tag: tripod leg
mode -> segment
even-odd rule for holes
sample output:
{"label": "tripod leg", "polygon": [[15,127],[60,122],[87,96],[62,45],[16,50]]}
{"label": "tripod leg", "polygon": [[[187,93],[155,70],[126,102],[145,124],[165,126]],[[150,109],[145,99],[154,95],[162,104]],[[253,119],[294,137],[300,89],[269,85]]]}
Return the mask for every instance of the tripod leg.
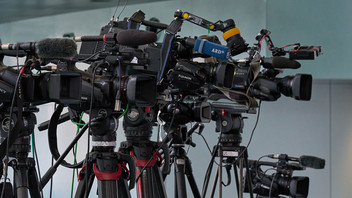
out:
{"label": "tripod leg", "polygon": [[206,193],[209,183],[209,181],[211,174],[214,161],[216,155],[218,150],[218,147],[216,146],[213,151],[212,157],[209,164],[206,174],[205,179],[203,185],[202,192],[202,196],[200,197],[205,198]]}
{"label": "tripod leg", "polygon": [[222,162],[223,158],[222,155],[219,159],[219,170],[218,168],[219,172],[219,184],[218,182],[219,186],[219,198],[222,198]]}
{"label": "tripod leg", "polygon": [[[95,176],[94,175],[91,171],[88,171],[88,176],[84,175],[86,174],[84,169],[83,168],[80,174],[81,178],[81,179],[78,184],[78,186],[75,194],[75,198],[83,198],[88,197],[89,194],[94,181]],[[88,187],[87,188],[86,183],[88,183]],[[88,191],[85,189],[88,188]],[[88,180],[88,182],[85,181]],[[88,192],[88,196],[87,194]]]}
{"label": "tripod leg", "polygon": [[127,180],[123,179],[121,179],[117,181],[118,183],[116,184],[118,184],[117,188],[119,189],[118,192],[118,197],[121,198],[131,198],[130,191],[129,193],[128,187]]}
{"label": "tripod leg", "polygon": [[163,180],[161,172],[158,166],[153,166],[152,168],[154,175],[154,188],[152,188],[158,192],[153,192],[154,195],[159,195],[157,196],[161,198],[165,198],[167,197],[165,187],[163,181],[165,180]]}
{"label": "tripod leg", "polygon": [[29,181],[29,189],[31,198],[40,198],[41,196],[39,185],[38,177],[37,172],[34,165],[35,164],[33,159],[32,158],[28,158],[28,164],[30,164],[30,166],[28,172],[28,178],[32,178]]}
{"label": "tripod leg", "polygon": [[117,198],[118,196],[118,185],[116,180],[108,180],[102,181],[98,180],[98,197],[101,198],[108,198],[106,197],[113,198]]}
{"label": "tripod leg", "polygon": [[[219,171],[218,169],[221,167],[218,167],[217,171],[216,169],[216,174],[214,180],[212,189],[211,194],[210,198],[211,196],[211,198],[214,197],[217,184],[218,181]],[[205,198],[205,196],[203,197]]]}
{"label": "tripod leg", "polygon": [[13,161],[11,166],[12,166],[14,170],[15,186],[14,184],[15,190],[15,196],[23,198],[28,198],[29,189],[28,172],[28,168],[26,164],[26,161],[28,160],[22,159],[18,159],[18,161]]}
{"label": "tripod leg", "polygon": [[175,175],[174,180],[174,197],[177,198],[178,198],[178,191],[177,188],[178,190],[177,183],[177,178]]}
{"label": "tripod leg", "polygon": [[250,198],[253,198],[252,182],[252,179],[249,173],[249,166],[248,162],[247,153],[245,155],[244,164],[245,162],[246,172],[247,170],[246,179],[247,177],[246,181],[248,184],[249,191],[250,195]]}
{"label": "tripod leg", "polygon": [[234,173],[235,177],[236,187],[238,198],[239,196],[239,184],[238,171],[236,165],[237,164],[233,164],[234,168]]}
{"label": "tripod leg", "polygon": [[145,168],[143,172],[141,173],[140,172],[142,168],[139,167],[137,171],[137,175],[141,174],[140,179],[139,177],[138,184],[138,189],[137,194],[138,192],[138,198],[152,198],[153,196],[153,191],[152,176],[152,172],[151,167],[149,167]]}
{"label": "tripod leg", "polygon": [[[138,187],[137,191],[138,195],[138,198],[165,198],[167,197],[166,192],[163,181],[162,175],[158,166],[154,165],[155,166],[145,168],[138,181],[137,180]],[[142,168],[138,168],[137,173],[137,175],[139,175]]]}
{"label": "tripod leg", "polygon": [[186,198],[187,196],[186,186],[185,181],[185,160],[181,158],[177,158],[176,160],[175,158],[175,174],[177,185],[177,189],[176,189],[178,193],[178,197],[182,198]]}
{"label": "tripod leg", "polygon": [[243,198],[243,158],[240,158],[239,161],[239,166],[240,176],[239,180],[240,178],[239,183],[239,198]]}
{"label": "tripod leg", "polygon": [[186,175],[191,188],[193,195],[194,198],[200,198],[200,194],[194,177],[192,168],[191,163],[191,162],[187,156],[186,158],[186,166],[185,173]]}

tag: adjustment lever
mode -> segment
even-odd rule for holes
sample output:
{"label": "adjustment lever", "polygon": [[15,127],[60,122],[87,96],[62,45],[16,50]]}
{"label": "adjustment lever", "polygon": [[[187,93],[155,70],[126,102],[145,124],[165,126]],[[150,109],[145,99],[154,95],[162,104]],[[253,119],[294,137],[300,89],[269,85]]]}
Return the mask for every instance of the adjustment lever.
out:
{"label": "adjustment lever", "polygon": [[187,132],[187,136],[186,134],[187,140],[186,138],[185,144],[192,145],[190,146],[194,147],[197,145],[192,141],[191,137],[195,130],[200,126],[202,125],[198,123],[197,123],[191,127]]}
{"label": "adjustment lever", "polygon": [[187,132],[187,138],[190,138],[191,136],[194,132],[200,125],[201,124],[197,123],[191,127]]}
{"label": "adjustment lever", "polygon": [[163,144],[161,148],[164,154],[163,159],[164,157],[164,164],[162,166],[161,171],[162,169],[162,174],[164,175],[168,175],[170,172],[170,153],[169,148],[167,144]]}
{"label": "adjustment lever", "polygon": [[135,185],[136,181],[136,167],[133,157],[132,157],[129,155],[124,154],[120,153],[117,154],[119,154],[119,158],[124,162],[128,164],[129,168],[129,190],[133,189]]}

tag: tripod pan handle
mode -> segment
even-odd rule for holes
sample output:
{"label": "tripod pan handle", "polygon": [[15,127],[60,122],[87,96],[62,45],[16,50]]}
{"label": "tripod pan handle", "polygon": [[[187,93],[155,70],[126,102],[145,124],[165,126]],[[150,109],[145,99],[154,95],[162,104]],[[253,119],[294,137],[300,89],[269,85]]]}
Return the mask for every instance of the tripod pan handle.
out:
{"label": "tripod pan handle", "polygon": [[135,187],[136,179],[136,167],[135,162],[133,158],[134,157],[128,156],[130,155],[122,154],[120,152],[120,159],[127,164],[128,164],[129,168],[129,174],[130,172],[129,181],[130,179],[129,186],[129,190],[133,189]]}

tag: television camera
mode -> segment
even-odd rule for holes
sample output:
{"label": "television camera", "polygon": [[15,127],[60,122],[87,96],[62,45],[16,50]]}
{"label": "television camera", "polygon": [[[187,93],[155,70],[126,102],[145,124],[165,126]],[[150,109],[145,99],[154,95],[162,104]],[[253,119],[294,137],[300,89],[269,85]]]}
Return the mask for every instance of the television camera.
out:
{"label": "television camera", "polygon": [[[214,23],[193,14],[177,10],[174,15],[174,20],[168,25],[144,20],[144,13],[139,11],[121,21],[111,20],[106,26],[102,27],[99,35],[74,37],[75,42],[82,42],[80,52],[76,55],[76,45],[71,39],[48,40],[36,43],[1,45],[0,56],[28,56],[24,66],[16,70],[1,64],[0,79],[0,93],[3,97],[2,103],[8,108],[14,100],[10,98],[16,92],[23,93],[24,100],[17,100],[17,109],[21,109],[20,101],[27,107],[55,101],[60,104],[48,123],[41,125],[41,129],[48,128],[50,150],[57,162],[46,174],[37,188],[43,188],[60,164],[72,168],[81,167],[86,163],[80,176],[81,180],[76,195],[80,197],[89,193],[93,176],[98,177],[99,197],[122,196],[129,196],[128,190],[134,187],[134,180],[138,174],[137,181],[140,197],[167,197],[162,181],[170,171],[170,161],[176,163],[178,183],[177,196],[185,198],[184,174],[192,178],[191,172],[182,172],[186,166],[189,171],[190,163],[182,147],[186,144],[196,145],[190,141],[190,137],[197,127],[202,128],[200,123],[215,120],[225,147],[237,147],[245,151],[240,145],[243,126],[242,113],[247,113],[259,106],[255,100],[276,101],[282,94],[300,100],[310,100],[312,81],[311,75],[301,74],[279,78],[282,69],[296,69],[300,67],[296,59],[312,59],[321,54],[321,47],[296,45],[294,49],[287,51],[283,48],[275,48],[271,40],[269,31],[263,29],[256,39],[258,43],[249,48],[232,19]],[[57,125],[65,120],[76,119],[83,112],[89,113],[90,119],[63,154],[58,153],[56,138]],[[89,127],[93,142],[93,148],[85,161],[77,164],[69,164],[63,160],[78,139]],[[216,36],[205,36],[180,38],[177,34],[181,29],[184,20],[214,31],[221,31],[227,44],[224,47]],[[167,135],[162,142],[150,141],[152,128],[158,120],[162,122]],[[124,116],[123,127],[127,141],[121,143],[119,153],[114,152],[116,145],[116,131],[118,127],[118,120]],[[155,43],[157,36],[153,32],[138,30],[142,24],[166,31],[163,43]],[[263,39],[267,42],[273,57],[267,58],[260,56]],[[236,107],[223,103],[210,104],[207,100],[218,100],[227,99],[240,103]],[[242,60],[236,60],[231,57],[248,51],[249,57]],[[89,64],[87,71],[78,70],[75,65],[81,62]],[[187,131],[185,125],[190,122],[200,122]],[[68,106],[70,113],[60,117],[64,106]],[[50,62],[56,63],[56,68],[46,65]],[[233,124],[223,127],[224,120]],[[18,73],[22,74],[16,89]],[[17,112],[17,120],[21,120],[22,114]],[[32,74],[34,69],[39,70],[39,75]],[[282,58],[286,53],[290,53],[290,58]],[[182,159],[188,161],[186,165],[181,163]],[[169,149],[166,143],[170,143],[171,159]],[[131,182],[127,188],[127,178]],[[200,197],[199,193],[195,192],[195,197]],[[193,177],[192,186],[196,188]],[[51,72],[42,73],[43,69]],[[27,109],[31,112],[35,112],[32,108]],[[113,168],[107,166],[112,163]],[[111,181],[111,174],[115,175]],[[116,182],[120,177],[124,179]],[[10,128],[13,123],[9,121]],[[128,163],[129,169],[124,165]]]}
{"label": "television camera", "polygon": [[[252,183],[245,186],[245,192],[248,192],[248,185],[252,185],[253,191],[255,193],[261,198],[268,197],[282,197],[279,195],[286,195],[290,197],[300,197],[304,198],[308,196],[309,188],[309,177],[303,177],[299,176],[293,177],[293,172],[297,170],[305,170],[306,167],[316,169],[323,169],[325,166],[325,160],[317,157],[304,155],[299,157],[291,157],[286,154],[277,154],[273,155],[267,155],[262,157],[267,157],[279,160],[276,162],[272,162],[256,160],[249,160],[250,168],[247,173],[252,179]],[[273,174],[267,174],[267,171],[263,171],[262,167],[270,167],[266,170],[276,170]]]}

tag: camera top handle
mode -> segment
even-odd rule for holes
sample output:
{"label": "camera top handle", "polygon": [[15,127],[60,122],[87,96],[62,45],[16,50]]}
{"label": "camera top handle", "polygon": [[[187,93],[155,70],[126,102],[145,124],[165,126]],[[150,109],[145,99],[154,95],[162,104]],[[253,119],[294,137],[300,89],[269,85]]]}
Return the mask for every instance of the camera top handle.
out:
{"label": "camera top handle", "polygon": [[222,31],[223,33],[223,38],[227,43],[227,47],[231,48],[231,55],[234,56],[246,51],[247,51],[248,47],[248,45],[245,41],[240,34],[240,31],[238,27],[236,27],[234,20],[230,19],[223,21],[220,20],[214,23],[195,15],[188,12],[183,12],[179,10],[175,12],[175,17],[179,17],[185,20],[202,27],[207,29],[211,31]]}

